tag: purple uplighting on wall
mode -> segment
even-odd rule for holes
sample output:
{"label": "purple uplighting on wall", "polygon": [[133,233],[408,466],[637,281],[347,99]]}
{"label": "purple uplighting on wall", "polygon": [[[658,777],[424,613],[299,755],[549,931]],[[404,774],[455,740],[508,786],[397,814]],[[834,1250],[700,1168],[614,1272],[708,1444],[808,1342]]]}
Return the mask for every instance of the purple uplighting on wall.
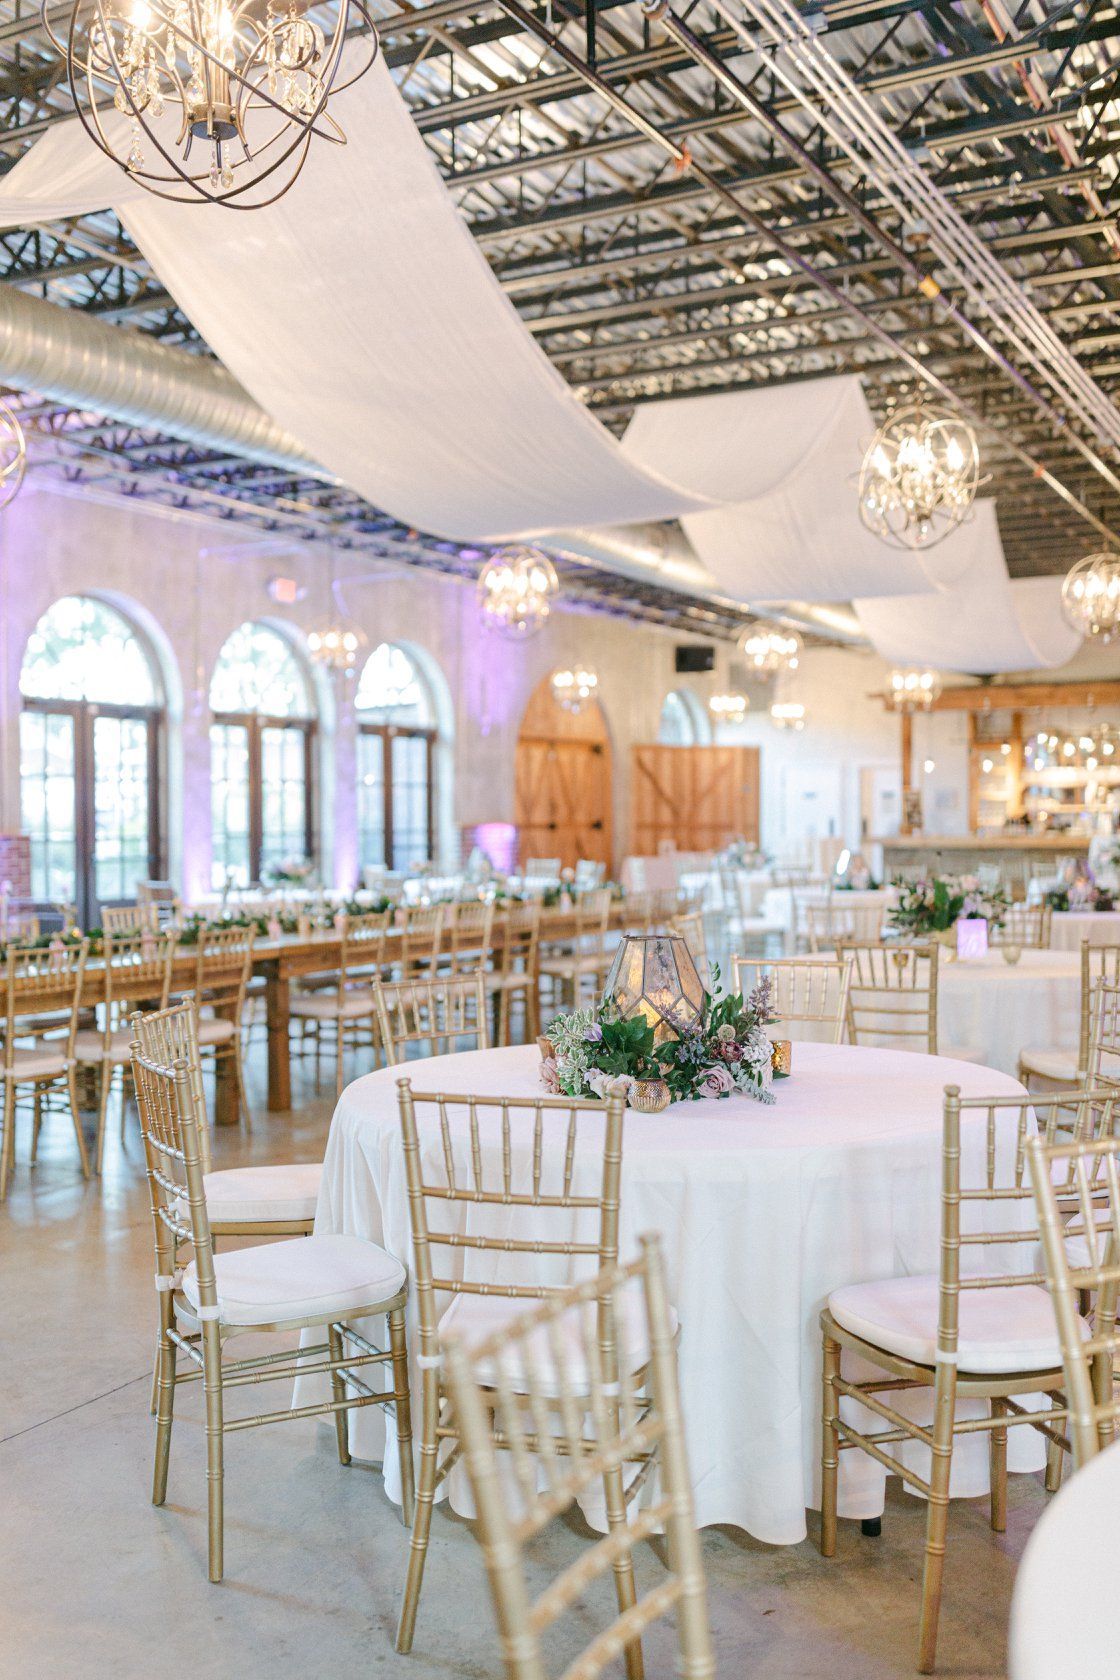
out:
{"label": "purple uplighting on wall", "polygon": [[516,866],[517,850],[517,830],[514,824],[494,821],[475,825],[469,832],[470,847],[477,846],[489,860],[493,867],[501,873],[511,874]]}

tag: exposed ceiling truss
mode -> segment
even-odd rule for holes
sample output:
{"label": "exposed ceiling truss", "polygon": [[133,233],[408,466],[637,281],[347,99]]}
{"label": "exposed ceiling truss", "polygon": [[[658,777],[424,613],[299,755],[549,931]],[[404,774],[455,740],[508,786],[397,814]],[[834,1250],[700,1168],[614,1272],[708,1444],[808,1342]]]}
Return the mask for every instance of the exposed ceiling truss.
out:
{"label": "exposed ceiling truss", "polygon": [[[1076,413],[1052,421],[913,280],[914,271],[939,272],[922,227],[906,223],[775,79],[765,54],[748,50],[709,5],[674,6],[703,57],[649,21],[630,0],[552,0],[551,5],[454,0],[399,10],[376,0],[386,60],[489,263],[542,348],[603,422],[620,430],[638,402],[857,370],[876,411],[915,388],[920,365],[986,419],[985,452],[1012,572],[1059,572],[1101,539],[1093,521],[1120,533],[1120,463],[1110,456],[1094,471]],[[824,0],[803,8],[835,56],[1110,399],[1120,390],[1120,4],[1115,0]],[[31,413],[73,478],[348,544],[401,561],[462,569],[458,551],[407,531],[348,493],[40,404]],[[0,235],[0,280],[117,324],[206,350],[110,213]],[[33,0],[0,0],[0,170],[70,109],[59,66]],[[735,615],[626,580],[572,572],[603,607],[728,634]]]}

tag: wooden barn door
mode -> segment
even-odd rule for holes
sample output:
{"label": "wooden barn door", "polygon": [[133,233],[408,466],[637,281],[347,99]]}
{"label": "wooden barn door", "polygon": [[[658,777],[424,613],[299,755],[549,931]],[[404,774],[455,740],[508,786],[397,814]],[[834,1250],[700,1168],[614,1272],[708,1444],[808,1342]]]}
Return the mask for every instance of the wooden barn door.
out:
{"label": "wooden barn door", "polygon": [[592,703],[576,716],[565,711],[554,701],[547,678],[532,695],[523,718],[516,751],[515,774],[515,810],[521,862],[530,857],[559,857],[563,866],[574,866],[579,858],[601,861],[610,869],[612,856],[611,789],[611,751],[604,718],[597,703]]}
{"label": "wooden barn door", "polygon": [[759,834],[759,748],[729,746],[671,746],[653,745],[632,747],[632,804],[633,850],[640,855],[655,855],[662,841],[672,842],[679,851],[708,851],[718,849],[737,836],[757,843]]}

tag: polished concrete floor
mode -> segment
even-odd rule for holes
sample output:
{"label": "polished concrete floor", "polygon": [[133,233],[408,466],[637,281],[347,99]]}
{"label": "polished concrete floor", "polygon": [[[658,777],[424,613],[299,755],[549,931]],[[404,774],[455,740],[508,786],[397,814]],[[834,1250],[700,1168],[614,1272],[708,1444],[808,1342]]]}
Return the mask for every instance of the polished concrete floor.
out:
{"label": "polished concrete floor", "polygon": [[[147,1410],[155,1307],[150,1219],[134,1116],[124,1149],[117,1139],[115,1101],[104,1182],[81,1183],[67,1122],[51,1120],[34,1170],[21,1135],[16,1178],[0,1224],[0,1678],[68,1680],[164,1674],[279,1680],[295,1677],[498,1680],[496,1645],[480,1558],[468,1525],[438,1510],[414,1654],[398,1657],[392,1639],[406,1555],[406,1534],[373,1466],[339,1467],[332,1431],[306,1421],[237,1434],[227,1442],[225,1584],[206,1583],[204,1458],[198,1387],[180,1391],[167,1506],[157,1511],[149,1503],[153,1425]],[[894,1494],[878,1540],[842,1523],[837,1557],[823,1561],[811,1539],[794,1548],[770,1548],[732,1530],[710,1530],[703,1536],[719,1675],[774,1680],[878,1680],[911,1675],[924,1514],[917,1500]],[[954,1503],[938,1672],[968,1678],[1004,1675],[1007,1619],[1015,1566],[1044,1498],[1034,1477],[1014,1477],[1008,1534],[991,1535],[984,1503]],[[310,1156],[323,1148],[333,1104],[305,1089],[297,1114],[266,1116],[260,1069],[249,1077],[256,1113],[253,1131],[219,1136],[216,1164]],[[578,1526],[560,1524],[544,1538],[534,1559],[542,1580],[576,1555],[585,1539]],[[594,1621],[595,1604],[556,1639],[553,1667],[559,1673]],[[658,1629],[646,1640],[649,1676],[673,1674],[671,1636]],[[652,1549],[641,1562],[647,1580],[655,1582],[661,1565]]]}

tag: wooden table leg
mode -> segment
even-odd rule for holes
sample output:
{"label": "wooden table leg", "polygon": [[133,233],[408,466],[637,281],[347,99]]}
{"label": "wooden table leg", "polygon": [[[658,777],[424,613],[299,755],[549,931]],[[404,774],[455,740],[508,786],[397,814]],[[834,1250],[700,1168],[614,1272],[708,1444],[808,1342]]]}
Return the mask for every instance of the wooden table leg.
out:
{"label": "wooden table leg", "polygon": [[282,1112],[291,1109],[291,1072],[289,1027],[290,1005],[290,981],[277,972],[270,972],[266,975],[266,995],[268,1050],[268,1094],[267,1105],[269,1112]]}
{"label": "wooden table leg", "polygon": [[218,1057],[215,1070],[215,1125],[223,1127],[238,1126],[240,1122],[240,1103],[235,1061],[232,1055],[226,1054]]}

